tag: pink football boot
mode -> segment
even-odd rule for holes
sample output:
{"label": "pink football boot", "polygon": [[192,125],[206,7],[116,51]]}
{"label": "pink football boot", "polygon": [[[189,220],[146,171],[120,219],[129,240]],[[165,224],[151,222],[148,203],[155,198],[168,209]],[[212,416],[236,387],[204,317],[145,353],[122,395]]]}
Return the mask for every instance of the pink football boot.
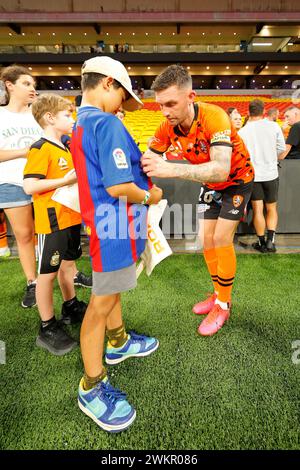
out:
{"label": "pink football boot", "polygon": [[221,329],[225,322],[229,319],[230,313],[230,308],[226,309],[227,310],[222,309],[220,305],[215,304],[213,308],[199,326],[197,331],[200,335],[205,336],[211,336],[216,333],[220,329]]}
{"label": "pink football boot", "polygon": [[216,293],[212,293],[214,294],[209,295],[207,299],[194,305],[194,306],[192,310],[195,314],[200,315],[208,314],[211,311],[215,304],[215,301],[217,297]]}

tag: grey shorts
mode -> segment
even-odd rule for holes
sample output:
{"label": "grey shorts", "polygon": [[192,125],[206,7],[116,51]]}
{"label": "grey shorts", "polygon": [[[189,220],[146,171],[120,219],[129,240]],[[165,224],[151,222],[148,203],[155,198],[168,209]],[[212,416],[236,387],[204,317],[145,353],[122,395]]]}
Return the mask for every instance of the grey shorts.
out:
{"label": "grey shorts", "polygon": [[97,272],[93,271],[93,280],[92,293],[97,296],[109,295],[122,292],[127,291],[136,287],[137,283],[136,270],[136,266],[134,263],[133,265],[119,270],[108,272]]}

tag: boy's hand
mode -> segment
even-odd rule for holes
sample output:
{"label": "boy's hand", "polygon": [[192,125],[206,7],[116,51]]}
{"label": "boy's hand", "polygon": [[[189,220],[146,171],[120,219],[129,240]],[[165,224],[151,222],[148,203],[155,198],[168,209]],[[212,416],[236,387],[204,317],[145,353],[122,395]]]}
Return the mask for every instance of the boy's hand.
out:
{"label": "boy's hand", "polygon": [[75,170],[73,169],[64,176],[65,185],[69,185],[73,184],[77,182],[77,176]]}
{"label": "boy's hand", "polygon": [[162,198],[163,194],[163,190],[155,185],[153,185],[153,187],[149,190],[150,194],[150,197],[147,203],[149,205],[153,204],[157,204]]}

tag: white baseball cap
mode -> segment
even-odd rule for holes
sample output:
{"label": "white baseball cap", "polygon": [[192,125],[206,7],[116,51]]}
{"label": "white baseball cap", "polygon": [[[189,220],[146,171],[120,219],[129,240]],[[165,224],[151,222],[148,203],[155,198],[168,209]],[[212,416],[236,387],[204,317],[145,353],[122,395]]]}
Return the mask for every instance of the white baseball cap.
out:
{"label": "white baseball cap", "polygon": [[109,57],[105,56],[98,56],[87,60],[84,63],[81,70],[81,75],[88,73],[98,73],[107,76],[111,77],[119,82],[128,92],[133,97],[126,100],[122,105],[123,108],[130,111],[140,108],[144,104],[133,91],[131,82],[130,78],[126,69],[122,63]]}

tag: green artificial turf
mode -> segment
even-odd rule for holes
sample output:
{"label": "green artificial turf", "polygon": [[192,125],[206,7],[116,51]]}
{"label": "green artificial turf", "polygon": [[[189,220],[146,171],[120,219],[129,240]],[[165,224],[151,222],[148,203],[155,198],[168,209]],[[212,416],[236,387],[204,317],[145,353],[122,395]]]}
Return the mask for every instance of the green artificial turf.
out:
{"label": "green artificial turf", "polygon": [[[234,291],[234,302],[230,322],[213,337],[203,338],[195,333],[201,318],[191,313],[192,304],[201,299],[211,287],[202,255],[172,255],[158,266],[149,279],[142,273],[136,290],[123,294],[123,313],[127,328],[159,337],[160,347],[153,355],[143,359],[133,358],[109,369],[111,383],[126,392],[137,411],[137,419],[128,431],[118,434],[107,434],[79,410],[77,403],[77,387],[83,372],[79,348],[64,357],[55,357],[34,345],[39,323],[37,309],[24,310],[20,306],[24,283],[18,259],[0,261],[1,297],[0,322],[0,339],[6,343],[7,364],[0,367],[0,449],[109,449],[113,450],[136,449],[162,450],[203,449],[299,449],[299,417],[300,365],[292,362],[292,343],[300,338],[300,324],[299,289],[300,284],[299,255],[242,255],[238,257],[238,269]],[[61,299],[58,286],[55,290],[56,312],[60,311]],[[89,273],[89,259],[81,259],[79,268]],[[78,289],[78,298],[88,301],[89,290]],[[70,328],[74,337],[79,338],[79,326]]]}

